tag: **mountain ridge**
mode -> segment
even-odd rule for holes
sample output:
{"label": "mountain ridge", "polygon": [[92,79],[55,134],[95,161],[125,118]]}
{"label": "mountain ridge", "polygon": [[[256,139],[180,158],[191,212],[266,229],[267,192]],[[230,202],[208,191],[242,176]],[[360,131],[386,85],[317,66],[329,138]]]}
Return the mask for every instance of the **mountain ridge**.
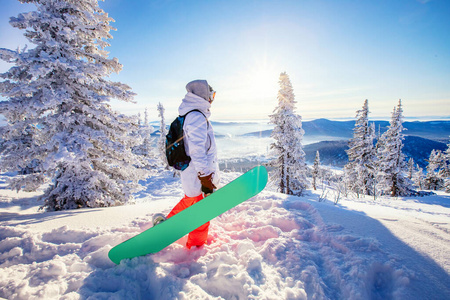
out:
{"label": "mountain ridge", "polygon": [[[348,161],[346,150],[349,149],[348,144],[349,140],[340,140],[338,141],[323,141],[306,145],[304,147],[304,151],[306,155],[306,161],[309,163],[313,163],[315,158],[316,152],[319,151],[321,164],[339,167],[343,167]],[[447,150],[447,145],[440,142],[415,136],[405,136],[405,140],[403,142],[404,146],[402,150],[406,157],[406,161],[413,157],[414,162],[424,169],[428,164],[426,160],[428,159],[430,154],[433,149],[443,151]]]}
{"label": "mountain ridge", "polygon": [[[311,121],[306,121],[302,122],[302,127],[305,132],[305,136],[330,136],[339,137],[343,139],[349,139],[353,137],[353,130],[355,125],[355,121],[334,121],[326,119],[318,119]],[[403,123],[405,137],[406,136],[416,136],[444,143],[449,142],[450,130],[450,121],[407,121]],[[375,123],[376,132],[382,133],[387,130],[389,123],[388,121],[382,121],[374,120],[369,123]],[[265,131],[253,132],[240,135],[242,136],[248,136],[269,137],[272,131],[273,130],[263,130]]]}

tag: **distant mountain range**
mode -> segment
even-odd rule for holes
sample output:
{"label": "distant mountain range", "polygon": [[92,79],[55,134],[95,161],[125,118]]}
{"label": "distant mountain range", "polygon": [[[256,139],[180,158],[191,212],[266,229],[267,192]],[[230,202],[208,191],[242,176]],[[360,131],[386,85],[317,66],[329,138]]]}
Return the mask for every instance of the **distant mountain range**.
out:
{"label": "distant mountain range", "polygon": [[[302,126],[305,132],[305,137],[310,136],[328,136],[339,137],[343,139],[348,139],[352,138],[355,121],[334,121],[326,119],[319,119],[315,120],[302,122]],[[425,122],[415,121],[413,122],[404,122],[403,125],[405,129],[404,134],[410,136],[416,136],[441,142],[448,143],[450,136],[450,121],[429,121]],[[375,123],[376,131],[382,133],[387,130],[389,123],[388,121],[371,121]],[[271,133],[271,130],[266,130],[262,132],[255,132],[246,134],[243,136],[250,136],[269,137]]]}
{"label": "distant mountain range", "polygon": [[[338,141],[324,141],[303,146],[306,156],[307,163],[313,163],[316,155],[316,151],[319,151],[321,164],[342,167],[348,162],[348,157],[346,151],[348,148],[348,140],[342,140]],[[420,167],[425,168],[428,164],[426,160],[428,159],[430,154],[433,149],[444,151],[447,149],[447,144],[415,136],[405,136],[403,151],[407,158],[407,159],[412,158]]]}
{"label": "distant mountain range", "polygon": [[[333,136],[333,141],[326,140],[304,146],[304,150],[306,154],[306,159],[308,163],[313,163],[317,149],[320,155],[321,163],[325,165],[332,165],[340,167],[344,166],[348,162],[348,157],[345,151],[348,149],[348,140],[352,138],[355,121],[333,121],[325,119],[318,119],[316,120],[303,122],[302,126],[305,132],[305,138],[310,137],[324,137],[324,140]],[[433,149],[444,151],[447,149],[447,143],[449,142],[450,128],[450,121],[435,121],[421,122],[418,121],[414,122],[404,122],[403,125],[406,130],[404,132],[405,136],[403,152],[408,159],[412,157],[416,163],[422,167],[426,167],[429,156]],[[386,131],[390,123],[386,121],[374,121],[377,133],[382,133]],[[272,131],[267,129],[266,131],[249,133],[242,136],[248,136],[269,137]],[[336,140],[337,137],[342,140]]]}

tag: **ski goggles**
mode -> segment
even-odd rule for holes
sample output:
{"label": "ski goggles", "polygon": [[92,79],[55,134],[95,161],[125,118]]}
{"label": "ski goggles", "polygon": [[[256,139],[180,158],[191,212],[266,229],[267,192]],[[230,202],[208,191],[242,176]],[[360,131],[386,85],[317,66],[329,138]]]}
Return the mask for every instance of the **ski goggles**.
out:
{"label": "ski goggles", "polygon": [[212,103],[214,101],[216,93],[216,91],[211,91],[210,94],[209,99],[209,103]]}

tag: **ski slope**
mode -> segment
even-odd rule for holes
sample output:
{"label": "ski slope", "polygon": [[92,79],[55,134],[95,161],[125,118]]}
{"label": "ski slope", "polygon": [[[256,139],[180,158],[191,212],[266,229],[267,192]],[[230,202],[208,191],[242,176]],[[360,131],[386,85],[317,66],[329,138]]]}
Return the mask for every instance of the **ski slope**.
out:
{"label": "ski slope", "polygon": [[[108,259],[107,254],[112,247],[150,227],[152,214],[159,212],[168,213],[183,195],[179,181],[168,172],[146,182],[146,190],[137,195],[136,204],[119,207],[90,209],[46,213],[38,210],[37,193],[16,193],[4,188],[6,177],[0,178],[0,297],[7,299],[143,299],[450,299],[450,196],[446,194],[419,198],[343,199],[335,206],[330,199],[323,202],[318,202],[320,191],[299,198],[276,193],[269,186],[265,191],[212,221],[208,245],[198,249],[187,250],[184,246],[185,238],[154,255],[125,260],[117,266]],[[228,182],[237,177],[239,173],[223,173],[224,181]]]}

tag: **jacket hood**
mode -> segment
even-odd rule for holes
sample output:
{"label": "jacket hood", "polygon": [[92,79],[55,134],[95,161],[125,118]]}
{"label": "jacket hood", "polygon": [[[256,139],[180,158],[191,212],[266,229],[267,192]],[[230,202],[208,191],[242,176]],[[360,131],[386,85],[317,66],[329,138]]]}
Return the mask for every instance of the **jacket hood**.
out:
{"label": "jacket hood", "polygon": [[186,85],[186,89],[188,93],[192,93],[202,98],[207,101],[209,101],[210,91],[209,86],[206,80],[195,80],[190,82]]}
{"label": "jacket hood", "polygon": [[211,114],[210,109],[211,105],[209,102],[210,88],[206,80],[195,80],[190,82],[186,86],[187,93],[184,98],[179,108],[179,115],[184,115],[190,111],[195,109],[200,110],[208,119]]}

